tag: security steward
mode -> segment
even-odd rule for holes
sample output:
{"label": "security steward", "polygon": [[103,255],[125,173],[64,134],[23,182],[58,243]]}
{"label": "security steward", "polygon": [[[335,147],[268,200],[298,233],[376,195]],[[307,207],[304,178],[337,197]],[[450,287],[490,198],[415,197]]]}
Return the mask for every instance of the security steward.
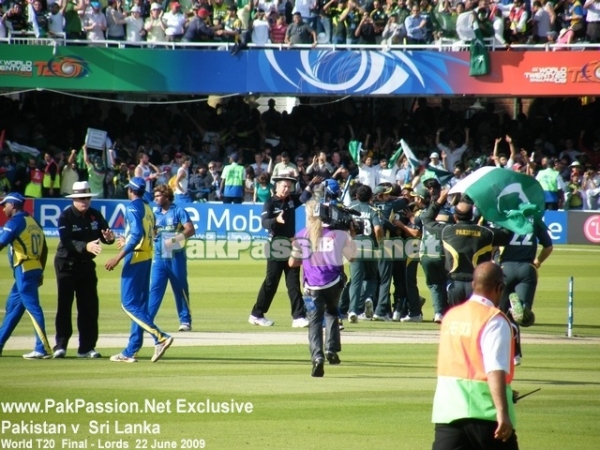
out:
{"label": "security steward", "polygon": [[77,356],[81,358],[100,358],[101,356],[95,349],[98,333],[99,300],[97,290],[97,279],[94,259],[102,250],[102,243],[109,245],[115,243],[115,237],[106,220],[99,211],[90,207],[91,198],[98,194],[92,194],[87,180],[73,183],[73,194],[66,197],[73,199],[72,206],[64,210],[58,220],[60,242],[59,242],[54,262],[58,288],[58,305],[55,323],[56,329],[56,345],[54,349],[54,358],[64,358],[69,340],[72,334],[71,314],[74,297],[76,297],[78,314],[77,323],[79,334],[79,346]]}
{"label": "security steward", "polygon": [[284,274],[289,298],[291,303],[292,327],[297,328],[303,328],[308,327],[303,299],[300,287],[300,267],[288,267],[289,250],[285,255],[276,255],[272,252],[278,248],[291,250],[290,243],[295,233],[295,210],[311,197],[312,187],[316,184],[321,182],[323,178],[315,177],[300,195],[292,194],[297,181],[294,177],[282,176],[271,178],[276,183],[275,195],[264,203],[261,215],[262,226],[267,230],[270,239],[267,257],[266,277],[262,284],[248,320],[250,324],[260,326],[273,326],[274,322],[265,317],[276,294],[282,274]]}
{"label": "security steward", "polygon": [[448,191],[443,189],[438,200],[421,216],[423,225],[427,231],[438,234],[441,238],[444,251],[446,268],[448,272],[448,282],[447,289],[449,306],[454,306],[463,302],[471,296],[472,290],[473,273],[476,266],[481,263],[492,260],[494,247],[505,245],[508,241],[509,232],[499,229],[495,230],[476,224],[473,219],[473,204],[464,196],[455,207],[453,216],[456,224],[440,223],[435,220],[440,210],[446,203]]}

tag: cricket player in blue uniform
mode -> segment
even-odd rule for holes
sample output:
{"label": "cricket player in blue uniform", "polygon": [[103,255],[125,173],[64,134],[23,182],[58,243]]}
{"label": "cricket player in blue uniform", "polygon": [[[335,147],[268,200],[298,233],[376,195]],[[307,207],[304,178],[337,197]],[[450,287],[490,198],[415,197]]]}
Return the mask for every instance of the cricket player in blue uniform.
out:
{"label": "cricket player in blue uniform", "polygon": [[51,357],[51,348],[46,335],[44,315],[40,304],[38,288],[43,283],[43,273],[46,263],[48,250],[42,228],[28,213],[22,210],[26,199],[21,194],[12,192],[8,194],[0,203],[8,220],[0,234],[0,251],[6,246],[10,246],[9,262],[13,270],[15,282],[9,294],[5,309],[6,313],[0,329],[0,355],[5,344],[18,324],[26,310],[32,320],[36,336],[36,344],[33,351],[22,356],[26,359],[47,359]]}
{"label": "cricket player in blue uniform", "polygon": [[148,314],[149,290],[152,258],[153,252],[154,216],[150,207],[147,202],[143,200],[145,192],[145,180],[140,177],[133,177],[127,185],[130,202],[126,211],[126,224],[125,237],[120,238],[117,245],[120,250],[119,254],[105,263],[105,268],[110,271],[114,269],[123,258],[125,260],[121,277],[121,301],[123,310],[132,320],[131,334],[128,345],[122,353],[114,355],[109,359],[114,362],[137,362],[136,354],[143,344],[143,331],[149,332],[156,340],[155,352],[150,361],[154,362],[158,361],[173,342],[173,338],[159,329]]}
{"label": "cricket player in blue uniform", "polygon": [[155,206],[153,210],[155,221],[154,257],[152,264],[148,313],[152,321],[156,317],[165,293],[168,280],[171,284],[180,323],[179,331],[191,331],[191,320],[187,274],[187,264],[185,250],[185,240],[195,234],[194,227],[189,215],[185,209],[173,203],[174,193],[168,185],[159,185],[153,189]]}

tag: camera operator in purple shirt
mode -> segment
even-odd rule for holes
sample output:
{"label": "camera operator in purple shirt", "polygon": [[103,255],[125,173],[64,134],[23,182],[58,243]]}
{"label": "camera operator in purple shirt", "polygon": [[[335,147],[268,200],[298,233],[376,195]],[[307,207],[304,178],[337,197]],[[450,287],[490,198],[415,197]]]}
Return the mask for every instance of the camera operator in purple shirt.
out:
{"label": "camera operator in purple shirt", "polygon": [[[288,262],[290,267],[303,267],[303,284],[309,329],[309,344],[312,361],[312,377],[320,377],[324,376],[324,364],[325,358],[332,365],[341,363],[338,354],[341,350],[340,333],[338,322],[338,304],[346,279],[343,266],[345,258],[349,260],[353,259],[356,249],[352,239],[354,232],[352,224],[349,231],[329,229],[319,215],[319,203],[313,200],[306,203],[307,226],[296,234],[292,247],[292,253]],[[326,350],[323,352],[323,318],[325,318],[326,334]]]}

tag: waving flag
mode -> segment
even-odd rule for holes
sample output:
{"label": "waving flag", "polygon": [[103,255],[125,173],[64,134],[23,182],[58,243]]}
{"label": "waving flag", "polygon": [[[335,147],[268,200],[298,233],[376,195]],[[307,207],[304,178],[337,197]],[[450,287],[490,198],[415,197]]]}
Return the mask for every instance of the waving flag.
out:
{"label": "waving flag", "polygon": [[357,165],[361,165],[361,159],[360,154],[362,150],[362,144],[360,141],[352,140],[349,144],[349,152],[352,158]]}
{"label": "waving flag", "polygon": [[487,166],[477,170],[459,182],[450,190],[449,194],[464,193],[470,197],[479,211],[486,220],[493,222],[520,235],[532,233],[534,223],[545,227],[542,218],[545,208],[544,190],[535,178],[507,169]]}
{"label": "waving flag", "polygon": [[19,154],[26,158],[31,157],[36,158],[40,155],[40,151],[35,148],[23,145],[13,142],[7,140],[6,143],[9,148],[11,152]]}
{"label": "waving flag", "polygon": [[408,161],[410,166],[413,170],[418,169],[421,164],[417,157],[415,155],[411,148],[408,145],[404,139],[401,139],[400,142],[401,148]]}
{"label": "waving flag", "polygon": [[424,172],[421,177],[421,182],[425,182],[426,180],[434,178],[438,180],[441,186],[446,185],[454,176],[454,174],[445,170],[440,169],[429,165]]}

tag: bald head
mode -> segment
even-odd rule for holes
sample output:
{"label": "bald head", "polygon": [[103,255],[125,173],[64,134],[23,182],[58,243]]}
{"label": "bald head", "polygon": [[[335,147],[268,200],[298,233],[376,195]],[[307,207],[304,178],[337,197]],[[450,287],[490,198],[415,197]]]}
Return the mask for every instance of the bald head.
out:
{"label": "bald head", "polygon": [[489,299],[498,307],[504,287],[504,275],[502,269],[498,265],[491,262],[485,262],[478,265],[474,270],[472,284],[474,294],[480,295]]}

